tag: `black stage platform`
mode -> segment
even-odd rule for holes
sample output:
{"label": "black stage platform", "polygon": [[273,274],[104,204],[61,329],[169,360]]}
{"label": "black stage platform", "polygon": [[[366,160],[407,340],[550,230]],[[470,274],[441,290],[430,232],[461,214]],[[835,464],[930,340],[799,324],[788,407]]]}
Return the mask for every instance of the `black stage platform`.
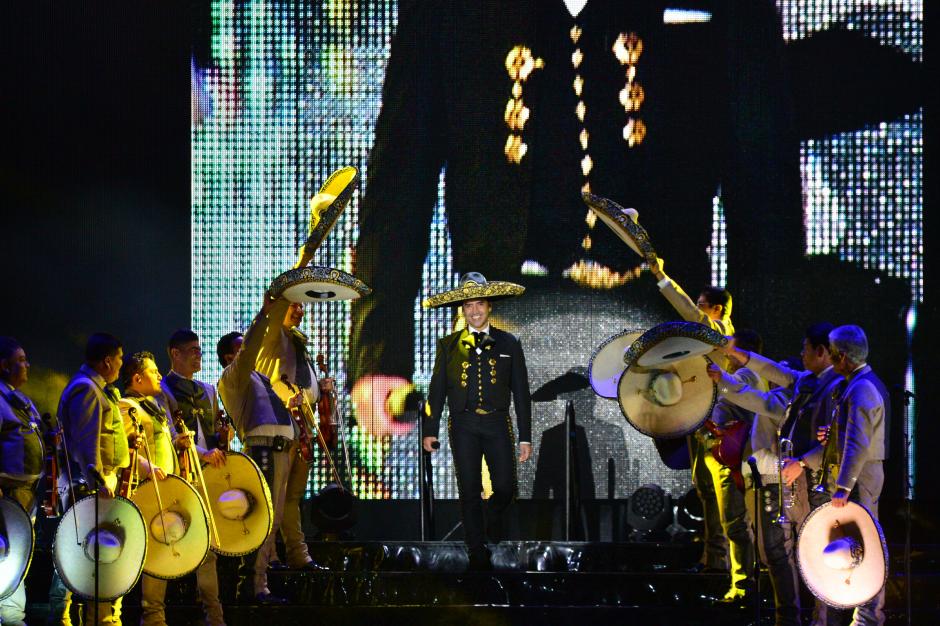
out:
{"label": "black stage platform", "polygon": [[[463,544],[451,542],[310,542],[311,556],[325,569],[319,572],[278,571],[270,573],[271,592],[290,599],[290,605],[274,607],[238,604],[234,597],[236,559],[219,558],[220,587],[228,626],[282,626],[324,624],[592,624],[695,625],[721,626],[756,624],[755,605],[729,606],[714,602],[726,591],[729,579],[725,575],[688,573],[684,570],[696,562],[701,552],[700,544],[652,543],[504,542],[493,547],[494,572],[466,572],[467,559]],[[913,624],[929,624],[940,617],[940,546],[915,546],[912,561]],[[192,575],[169,585],[167,622],[172,626],[199,624],[200,611],[195,601],[195,581]],[[45,596],[51,571],[49,552],[37,552],[28,581],[31,626],[44,623],[48,609]],[[887,596],[889,624],[906,624],[904,582],[901,546],[891,546],[892,564]],[[125,597],[123,624],[137,624],[139,619],[139,587]],[[761,624],[772,624],[773,600],[766,574],[762,576]],[[803,605],[812,607],[809,596]]]}

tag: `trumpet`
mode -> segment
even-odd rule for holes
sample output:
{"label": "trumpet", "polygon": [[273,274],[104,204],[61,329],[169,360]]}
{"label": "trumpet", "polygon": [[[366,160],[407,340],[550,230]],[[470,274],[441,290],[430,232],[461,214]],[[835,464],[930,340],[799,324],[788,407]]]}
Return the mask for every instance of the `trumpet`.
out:
{"label": "trumpet", "polygon": [[817,493],[825,493],[828,491],[827,480],[830,469],[837,463],[831,463],[831,458],[828,453],[830,449],[830,443],[834,446],[838,446],[839,434],[839,422],[841,406],[841,402],[838,402],[844,389],[844,385],[839,385],[832,393],[832,399],[838,401],[832,411],[830,421],[826,428],[827,436],[823,458],[823,466],[817,484],[812,490]]}
{"label": "trumpet", "polygon": [[793,443],[791,439],[779,436],[778,430],[778,499],[778,515],[774,522],[780,525],[788,524],[791,521],[786,512],[795,505],[796,499],[796,491],[793,485],[787,485],[783,475],[783,471],[787,462],[793,456]]}

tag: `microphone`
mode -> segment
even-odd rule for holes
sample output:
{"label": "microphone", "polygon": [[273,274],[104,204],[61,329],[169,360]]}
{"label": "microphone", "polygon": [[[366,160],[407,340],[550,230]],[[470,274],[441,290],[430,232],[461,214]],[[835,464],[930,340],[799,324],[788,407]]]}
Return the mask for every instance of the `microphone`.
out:
{"label": "microphone", "polygon": [[88,464],[86,467],[86,474],[92,478],[93,478],[95,483],[100,487],[104,487],[106,483],[104,478],[100,472],[94,464]]}
{"label": "microphone", "polygon": [[757,460],[754,456],[750,456],[747,460],[748,464],[751,469],[752,477],[756,489],[759,490],[763,487],[761,475],[758,470],[757,464]]}
{"label": "microphone", "polygon": [[440,449],[440,440],[436,440],[430,443],[432,449],[436,450]]}
{"label": "microphone", "polygon": [[423,394],[416,389],[414,385],[409,383],[391,391],[386,398],[385,405],[386,410],[392,417],[395,422],[404,423],[412,423],[421,418],[421,411],[424,400]]}

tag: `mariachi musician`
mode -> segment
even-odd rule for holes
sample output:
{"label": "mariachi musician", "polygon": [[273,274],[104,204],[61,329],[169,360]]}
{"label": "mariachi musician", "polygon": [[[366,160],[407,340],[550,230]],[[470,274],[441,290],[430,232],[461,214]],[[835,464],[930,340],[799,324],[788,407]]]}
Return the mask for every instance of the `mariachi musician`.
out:
{"label": "mariachi musician", "polygon": [[[138,352],[124,359],[120,378],[126,392],[120,402],[125,428],[129,438],[144,437],[146,444],[138,447],[137,475],[129,477],[135,486],[147,478],[164,483],[168,475],[180,475],[177,449],[184,450],[193,446],[192,438],[187,434],[177,434],[169,415],[161,389],[161,376],[151,352]],[[200,557],[196,562],[201,564],[196,571],[198,595],[206,617],[205,622],[211,626],[225,626],[219,599],[215,553],[207,551],[204,562]],[[148,574],[146,564],[142,582],[142,626],[165,626],[165,606],[166,580]],[[201,459],[215,466],[224,464],[226,456],[219,450],[209,450],[196,446]],[[156,488],[164,490],[163,501],[171,501],[170,493],[176,487],[171,480]],[[194,514],[198,514],[202,507],[198,502],[199,495],[193,492],[195,503]],[[191,519],[190,525],[194,530],[196,525]],[[172,520],[164,520],[168,526]]]}
{"label": "mariachi musician", "polygon": [[[271,315],[283,321],[277,326],[272,325],[264,337],[254,368],[270,380],[274,390],[285,405],[298,391],[302,392],[306,406],[316,407],[322,393],[327,395],[333,391],[333,379],[327,378],[318,381],[307,346],[308,338],[299,328],[304,318],[304,302],[290,303],[283,299],[275,303]],[[279,528],[285,546],[287,566],[296,569],[320,569],[310,557],[302,528],[300,505],[306,491],[310,470],[309,459],[301,458],[296,441],[289,451],[286,484],[284,488],[284,509]],[[283,568],[274,553],[268,567],[274,569]]]}
{"label": "mariachi musician", "polygon": [[[65,466],[63,473],[75,480],[82,479],[89,488],[101,482],[98,493],[107,498],[113,498],[118,484],[118,471],[130,464],[128,445],[119,408],[120,393],[113,383],[118,379],[123,360],[123,346],[119,339],[107,333],[95,333],[89,337],[85,351],[85,362],[71,380],[61,395],[58,411],[59,421],[63,430],[64,445],[68,453],[71,466]],[[85,603],[83,624],[120,624],[120,598],[110,601]],[[50,592],[52,603],[58,606],[60,593],[64,597],[61,608],[62,614],[52,618],[64,624],[71,623],[68,616],[73,590],[64,591],[57,577]]]}
{"label": "mariachi musician", "polygon": [[[10,337],[0,337],[0,497],[8,497],[17,502],[35,520],[36,488],[43,466],[44,455],[40,429],[40,417],[35,405],[21,390],[28,380],[29,363],[24,350],[16,340]],[[0,602],[0,623],[18,624],[25,619],[26,600],[24,584],[22,578],[14,591]]]}

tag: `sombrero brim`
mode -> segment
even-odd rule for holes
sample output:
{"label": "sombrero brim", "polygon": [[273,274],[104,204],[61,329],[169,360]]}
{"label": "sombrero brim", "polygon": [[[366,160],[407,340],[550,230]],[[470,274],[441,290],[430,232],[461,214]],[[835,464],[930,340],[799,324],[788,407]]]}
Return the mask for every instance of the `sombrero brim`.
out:
{"label": "sombrero brim", "polygon": [[717,348],[727,345],[728,339],[719,332],[697,322],[665,322],[647,331],[635,341],[623,355],[623,359],[627,368],[634,364],[644,368],[660,367],[684,359],[709,354]]}
{"label": "sombrero brim", "polygon": [[[202,469],[209,498],[209,503],[219,537],[220,546],[211,546],[212,551],[225,556],[243,556],[259,548],[271,532],[273,525],[273,509],[269,487],[256,463],[246,455],[236,452],[227,452],[225,465],[218,467],[207,466]],[[224,517],[219,506],[219,496],[230,489],[238,489],[247,493],[252,501],[252,508],[244,520],[231,520]]]}
{"label": "sombrero brim", "polygon": [[618,395],[617,389],[621,377],[626,368],[623,356],[632,343],[642,335],[643,330],[623,330],[607,339],[595,349],[590,359],[588,369],[588,375],[591,387],[598,396],[609,399],[616,399]]}
{"label": "sombrero brim", "polygon": [[146,481],[140,485],[131,498],[140,510],[148,529],[149,548],[144,566],[144,572],[151,576],[162,579],[175,579],[186,575],[200,566],[208,554],[210,541],[208,520],[204,505],[196,490],[183,479],[175,475],[168,475],[165,480],[159,481],[158,486],[163,510],[177,513],[187,521],[188,525],[185,535],[178,541],[170,545],[162,542],[152,535],[151,524],[157,519],[159,507],[153,480]]}
{"label": "sombrero brim", "polygon": [[492,301],[504,299],[521,295],[526,290],[522,286],[514,283],[499,281],[489,281],[484,284],[472,283],[429,297],[422,302],[423,308],[436,308],[451,305],[457,305],[469,300],[485,299]]}
{"label": "sombrero brim", "polygon": [[0,600],[12,595],[28,572],[33,552],[34,538],[33,525],[29,515],[18,502],[8,498],[1,498],[0,503],[0,515],[8,550],[0,563]]}
{"label": "sombrero brim", "polygon": [[612,200],[584,192],[581,197],[591,210],[622,240],[635,252],[649,263],[653,262],[657,255],[646,230],[636,220],[636,212],[631,213]]}
{"label": "sombrero brim", "polygon": [[[625,419],[640,432],[655,438],[671,439],[687,435],[698,429],[710,415],[717,398],[717,386],[708,378],[706,369],[711,360],[702,355],[679,360],[654,370],[634,366],[625,370],[618,383],[618,402]],[[678,403],[670,406],[661,406],[649,400],[645,394],[653,375],[663,371],[675,373],[682,382],[682,396]]]}
{"label": "sombrero brim", "polygon": [[[830,502],[818,507],[807,516],[800,529],[797,541],[797,561],[802,578],[813,595],[832,607],[843,609],[855,607],[868,602],[880,592],[887,580],[888,552],[882,528],[878,522],[865,507],[851,501],[841,508],[836,508]],[[857,528],[865,552],[862,561],[855,569],[843,571],[831,569],[822,561],[823,550],[833,538],[831,532],[837,521],[842,528]]]}
{"label": "sombrero brim", "polygon": [[112,498],[98,497],[98,524],[95,523],[95,495],[90,495],[80,500],[64,513],[56,530],[53,552],[55,568],[63,582],[72,592],[86,599],[93,599],[95,595],[95,562],[86,556],[84,544],[87,535],[97,527],[120,528],[122,533],[122,549],[119,557],[111,563],[98,563],[99,573],[97,596],[99,600],[110,601],[126,595],[139,579],[146,558],[148,543],[146,526],[137,506],[131,501],[119,496]]}
{"label": "sombrero brim", "polygon": [[372,289],[359,279],[341,270],[318,266],[307,266],[286,271],[271,282],[269,290],[273,297],[282,296],[290,302],[319,302],[343,300],[353,300],[371,294]]}
{"label": "sombrero brim", "polygon": [[311,217],[309,234],[304,247],[309,254],[313,254],[322,244],[326,237],[337,221],[342,212],[349,203],[359,178],[358,168],[348,166],[334,172],[321,187],[318,196],[328,195],[335,197],[326,208],[311,206]]}

